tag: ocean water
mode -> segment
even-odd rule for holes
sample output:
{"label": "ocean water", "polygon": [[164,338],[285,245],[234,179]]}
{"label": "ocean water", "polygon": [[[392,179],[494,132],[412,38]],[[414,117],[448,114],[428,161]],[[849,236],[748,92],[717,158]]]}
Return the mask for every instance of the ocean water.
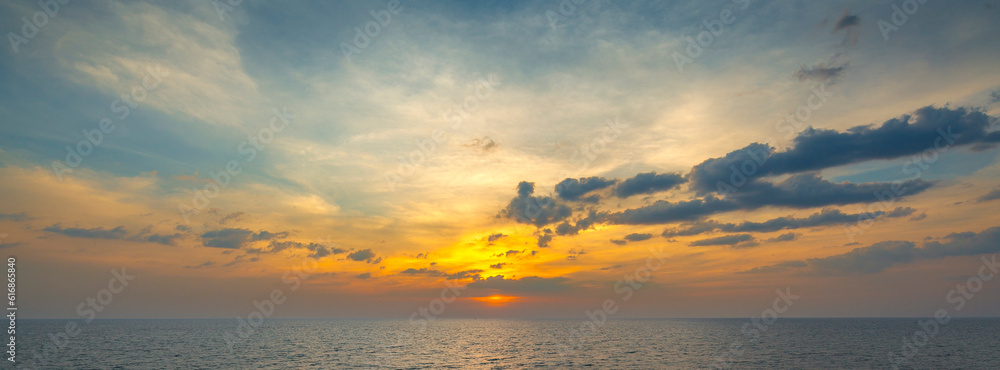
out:
{"label": "ocean water", "polygon": [[[1000,319],[953,319],[936,330],[922,330],[915,319],[804,319],[782,318],[768,325],[750,322],[746,319],[684,319],[612,320],[590,327],[585,320],[535,320],[451,319],[437,320],[424,327],[402,320],[266,320],[258,327],[243,327],[244,338],[237,337],[237,320],[97,320],[80,324],[72,337],[66,334],[67,320],[18,320],[17,358],[19,367],[60,368],[459,368],[506,369],[542,367],[571,368],[706,368],[716,366],[743,368],[891,368],[890,355],[911,354],[902,368],[959,369],[1000,369]],[[917,342],[904,350],[904,343]],[[763,333],[751,328],[767,328]]]}

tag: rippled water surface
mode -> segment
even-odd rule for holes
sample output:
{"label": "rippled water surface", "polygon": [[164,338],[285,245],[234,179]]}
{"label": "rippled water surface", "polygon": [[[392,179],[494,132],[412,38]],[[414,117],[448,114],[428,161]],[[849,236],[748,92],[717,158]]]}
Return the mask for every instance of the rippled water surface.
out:
{"label": "rippled water surface", "polygon": [[[595,332],[579,331],[584,320],[437,320],[424,328],[403,320],[268,320],[229,347],[224,332],[236,337],[237,321],[233,320],[98,320],[80,324],[79,333],[67,342],[64,336],[67,320],[19,320],[18,359],[23,367],[36,359],[47,368],[343,368],[347,367],[422,368],[500,368],[550,367],[571,368],[704,368],[719,364],[718,359],[728,355],[734,368],[883,368],[891,366],[890,353],[902,356],[905,338],[914,338],[914,332],[920,329],[915,319],[781,319],[769,326],[759,340],[751,342],[752,333],[742,333],[746,319],[639,320],[613,320],[600,325]],[[915,354],[906,363],[916,368],[1000,369],[1000,319],[952,319],[922,346],[914,346]],[[55,334],[63,348],[58,348],[51,338]],[[925,337],[916,335],[918,344]]]}

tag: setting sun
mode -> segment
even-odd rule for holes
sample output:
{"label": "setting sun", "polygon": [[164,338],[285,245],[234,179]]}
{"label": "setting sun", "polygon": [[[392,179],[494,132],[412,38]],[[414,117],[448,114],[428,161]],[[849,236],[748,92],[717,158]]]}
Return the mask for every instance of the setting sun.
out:
{"label": "setting sun", "polygon": [[476,300],[485,303],[495,305],[499,305],[504,304],[515,301],[519,298],[512,296],[496,295],[490,295],[492,296],[480,297],[472,297]]}

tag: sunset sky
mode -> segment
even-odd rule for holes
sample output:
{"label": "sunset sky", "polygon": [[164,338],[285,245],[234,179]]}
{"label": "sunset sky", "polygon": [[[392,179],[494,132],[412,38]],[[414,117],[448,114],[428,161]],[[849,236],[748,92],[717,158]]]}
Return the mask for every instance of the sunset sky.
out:
{"label": "sunset sky", "polygon": [[[459,295],[438,317],[582,317],[611,298],[620,308],[613,317],[744,317],[770,307],[778,288],[800,295],[787,317],[928,316],[950,304],[945,297],[1000,250],[1000,62],[1000,0],[931,1],[896,11],[905,1],[768,2],[762,1],[564,2],[278,2],[70,1],[38,26],[31,16],[44,10],[34,1],[0,1],[0,25],[7,38],[0,66],[0,250],[18,259],[21,314],[33,318],[77,318],[78,306],[107,286],[114,268],[136,276],[97,318],[230,318],[248,313],[276,288],[288,296],[273,318],[407,318],[448,290]],[[972,297],[958,316],[1000,316],[1000,279]]]}

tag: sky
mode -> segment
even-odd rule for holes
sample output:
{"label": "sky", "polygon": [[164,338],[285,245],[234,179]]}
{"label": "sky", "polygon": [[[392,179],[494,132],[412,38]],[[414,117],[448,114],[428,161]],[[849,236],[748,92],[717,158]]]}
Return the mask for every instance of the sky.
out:
{"label": "sky", "polygon": [[0,1],[0,25],[7,43],[0,62],[0,250],[16,258],[20,313],[26,318],[245,318],[264,299],[278,303],[269,318],[584,318],[599,309],[614,318],[679,317],[742,317],[758,315],[783,293],[798,296],[783,317],[930,316],[942,308],[957,316],[1000,316],[1000,291],[991,259],[1000,251],[1000,129],[1000,1],[673,1],[629,3],[591,0],[447,2],[96,1],[40,4],[33,1]]}

